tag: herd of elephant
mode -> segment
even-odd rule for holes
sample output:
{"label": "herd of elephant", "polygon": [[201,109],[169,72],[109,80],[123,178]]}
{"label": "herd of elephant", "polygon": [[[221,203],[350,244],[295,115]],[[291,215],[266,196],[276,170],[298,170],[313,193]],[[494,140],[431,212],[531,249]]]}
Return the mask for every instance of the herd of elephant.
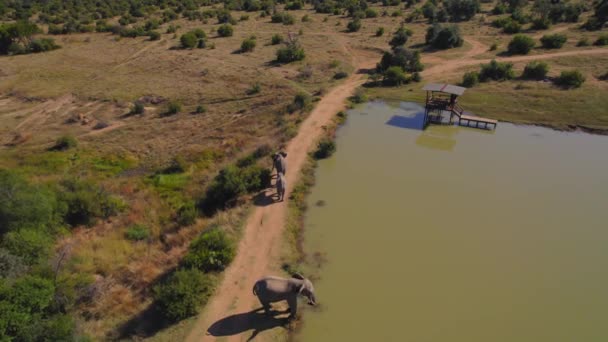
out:
{"label": "herd of elephant", "polygon": [[[283,301],[287,301],[289,306],[290,318],[295,318],[297,311],[297,297],[300,295],[306,297],[309,305],[316,305],[316,299],[312,282],[299,274],[295,274],[290,278],[285,278],[268,276],[258,280],[253,287],[253,294],[257,296],[266,314],[271,316],[271,303]],[[287,155],[284,151],[273,154],[273,167],[271,171],[277,170],[276,182],[275,182],[278,200],[283,202],[286,189],[286,176],[285,178],[287,164],[285,159]]]}

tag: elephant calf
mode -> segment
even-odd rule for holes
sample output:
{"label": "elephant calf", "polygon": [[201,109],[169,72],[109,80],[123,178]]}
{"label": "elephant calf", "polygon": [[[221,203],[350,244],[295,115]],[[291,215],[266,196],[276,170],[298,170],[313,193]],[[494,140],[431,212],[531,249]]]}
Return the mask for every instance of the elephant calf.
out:
{"label": "elephant calf", "polygon": [[290,317],[294,319],[297,311],[297,296],[301,295],[307,298],[310,305],[316,305],[316,301],[313,284],[309,280],[298,274],[291,278],[287,279],[285,278],[269,276],[261,279],[256,282],[253,288],[253,294],[257,296],[264,308],[266,314],[270,314],[270,303],[286,300],[288,302],[290,311]]}
{"label": "elephant calf", "polygon": [[286,182],[285,177],[283,174],[279,173],[276,182],[276,186],[278,198],[279,201],[283,201],[286,189]]}

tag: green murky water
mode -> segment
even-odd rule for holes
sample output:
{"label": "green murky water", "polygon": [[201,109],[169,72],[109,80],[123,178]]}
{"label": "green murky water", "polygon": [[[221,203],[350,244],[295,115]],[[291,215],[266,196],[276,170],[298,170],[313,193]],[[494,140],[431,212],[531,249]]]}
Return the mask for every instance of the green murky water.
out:
{"label": "green murky water", "polygon": [[496,132],[456,127],[434,126],[418,131],[421,107],[405,103],[397,107],[376,101],[350,111],[347,125],[338,131],[337,154],[319,164],[316,184],[309,199],[310,207],[306,220],[305,248],[315,261],[325,260],[319,272],[321,278],[315,282],[320,308],[306,313],[304,327],[295,340],[310,341],[510,341],[608,341],[608,138],[579,133],[563,133],[537,127],[523,127],[500,123]]}

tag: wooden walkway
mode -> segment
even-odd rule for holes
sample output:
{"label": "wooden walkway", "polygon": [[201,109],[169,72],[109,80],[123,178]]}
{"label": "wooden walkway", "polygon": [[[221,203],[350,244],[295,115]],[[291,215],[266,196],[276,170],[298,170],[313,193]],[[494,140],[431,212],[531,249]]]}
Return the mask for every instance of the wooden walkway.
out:
{"label": "wooden walkway", "polygon": [[[495,129],[497,125],[498,121],[497,120],[462,114],[464,115],[459,115],[459,120],[458,124],[461,126],[490,129],[490,124],[492,127],[491,129]],[[465,120],[466,124],[462,122]]]}

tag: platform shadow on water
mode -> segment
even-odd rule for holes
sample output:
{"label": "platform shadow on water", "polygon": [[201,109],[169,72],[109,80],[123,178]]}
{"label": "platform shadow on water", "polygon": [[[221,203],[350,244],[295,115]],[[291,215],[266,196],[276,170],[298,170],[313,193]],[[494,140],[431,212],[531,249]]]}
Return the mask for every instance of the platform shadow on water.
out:
{"label": "platform shadow on water", "polygon": [[416,112],[414,115],[410,116],[395,115],[390,118],[386,123],[387,125],[401,128],[419,130],[423,130],[424,126],[424,112]]}
{"label": "platform shadow on water", "polygon": [[272,311],[273,315],[271,316],[265,314],[263,308],[260,308],[249,312],[236,314],[221,319],[212,324],[206,332],[210,335],[216,337],[228,336],[240,334],[253,329],[252,335],[247,340],[249,341],[253,339],[261,332],[278,327],[287,327],[288,322],[287,318],[277,318],[276,315],[282,314],[285,312],[277,311]]}

